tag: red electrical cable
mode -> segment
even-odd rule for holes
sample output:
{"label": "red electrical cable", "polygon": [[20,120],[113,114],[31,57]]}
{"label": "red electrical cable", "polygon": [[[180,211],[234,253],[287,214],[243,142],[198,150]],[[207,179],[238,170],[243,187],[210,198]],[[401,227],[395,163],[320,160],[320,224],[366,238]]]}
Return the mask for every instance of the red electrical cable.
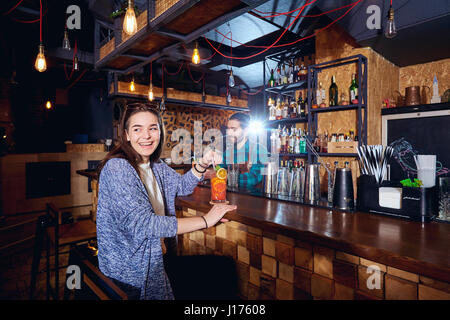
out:
{"label": "red electrical cable", "polygon": [[74,82],[67,87],[66,90],[68,90],[76,84],[88,70],[86,68],[78,77],[78,78],[74,80]]}
{"label": "red electrical cable", "polygon": [[7,15],[9,14],[19,6],[23,1],[24,0],[20,0],[17,4],[5,13],[3,13],[3,15]]}
{"label": "red electrical cable", "polygon": [[262,86],[261,88],[256,91],[257,92],[251,93],[244,90],[240,90],[243,92],[248,95],[252,96],[257,94],[261,92],[263,88]]}
{"label": "red electrical cable", "polygon": [[40,41],[41,45],[43,41],[42,38],[42,0],[40,0]]}
{"label": "red electrical cable", "polygon": [[153,61],[151,61],[150,70],[150,83],[152,83],[152,65]]}
{"label": "red electrical cable", "polygon": [[[345,8],[353,5],[353,3],[351,3],[344,6],[327,11],[319,14],[313,15],[302,15],[298,18],[313,18],[317,17]],[[287,13],[277,13],[273,15],[263,16],[259,16],[262,18],[270,18],[277,17],[283,15],[288,16],[286,17],[294,18],[294,16],[290,15]],[[252,13],[252,11],[249,12]],[[258,10],[253,10],[256,11]]]}
{"label": "red electrical cable", "polygon": [[267,51],[271,48],[275,46],[289,29],[290,29],[306,6],[311,4],[317,1],[318,0],[312,0],[312,2],[309,2],[303,5],[296,17],[290,24],[283,32],[274,43],[267,47],[263,50],[262,51],[246,57],[232,57],[225,55],[220,52],[210,43],[208,39],[204,36],[205,39],[212,48],[223,57],[233,59],[248,59],[254,57],[263,53]]}
{"label": "red electrical cable", "polygon": [[[338,8],[327,11],[317,15],[312,16],[310,17],[318,16],[332,12],[342,9],[347,7],[352,6],[352,8],[357,4],[363,0],[358,0],[348,5],[343,6]],[[258,48],[267,48],[267,46],[257,46],[247,45],[238,41],[234,40],[231,40],[234,42],[245,47]],[[215,31],[221,35],[229,40],[231,39],[225,35],[224,35],[219,31],[216,28]],[[275,46],[273,47],[282,47],[287,45],[288,44],[284,44]]]}
{"label": "red electrical cable", "polygon": [[184,61],[182,61],[177,72],[173,73],[169,73],[165,67],[164,63],[163,66],[163,72],[165,71],[168,75],[173,76],[177,75],[181,70],[184,64]]}
{"label": "red electrical cable", "polygon": [[194,79],[191,73],[190,67],[188,63],[185,65],[187,65],[188,73],[192,81],[197,84],[202,80],[204,79],[205,73],[203,73],[201,77],[197,80]]}
{"label": "red electrical cable", "polygon": [[[25,20],[17,19],[13,17],[11,17],[11,19],[17,22],[22,23],[35,23],[40,21],[40,18],[33,20]],[[48,10],[48,7],[47,7],[44,12],[42,16],[45,16]]]}
{"label": "red electrical cable", "polygon": [[[247,57],[232,57],[225,55],[220,52],[210,43],[206,37],[205,38],[205,39],[208,43],[215,51],[221,55],[226,58],[235,59],[247,59],[258,55],[261,54],[271,48],[274,47],[274,48],[288,46],[295,44],[301,41],[305,40],[314,36],[318,33],[328,28],[332,25],[334,24],[348,14],[349,11],[353,9],[356,5],[360,3],[362,0],[358,0],[342,15],[338,18],[336,19],[326,26],[318,30],[313,34],[302,38],[292,42],[283,44],[281,45],[274,45],[277,43],[287,30],[289,30],[292,25],[298,17],[299,15],[296,18],[288,27],[282,34],[272,45],[268,47],[262,46],[254,46],[256,47],[260,47],[265,48],[265,50]],[[247,47],[251,47],[253,46],[249,46]]]}

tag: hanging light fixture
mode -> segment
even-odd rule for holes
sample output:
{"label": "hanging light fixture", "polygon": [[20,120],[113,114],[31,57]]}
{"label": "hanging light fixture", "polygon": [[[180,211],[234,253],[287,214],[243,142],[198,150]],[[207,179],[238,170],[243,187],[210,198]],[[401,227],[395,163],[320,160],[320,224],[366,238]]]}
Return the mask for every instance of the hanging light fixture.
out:
{"label": "hanging light fixture", "polygon": [[395,37],[397,33],[396,27],[394,19],[394,11],[392,7],[392,0],[391,0],[388,18],[385,29],[385,37],[390,39],[391,38]]}
{"label": "hanging light fixture", "polygon": [[63,40],[62,47],[64,50],[70,51],[71,49],[70,41],[69,40],[67,27],[66,27],[64,32],[64,36]]}
{"label": "hanging light fixture", "polygon": [[196,41],[196,46],[193,52],[192,58],[192,62],[195,64],[199,64],[200,62],[200,57],[198,48],[198,44]]}
{"label": "hanging light fixture", "polygon": [[50,110],[52,108],[52,104],[50,100],[49,99],[46,103],[46,105],[45,105],[47,110]]}
{"label": "hanging light fixture", "polygon": [[45,58],[44,51],[44,47],[42,37],[42,1],[40,0],[40,20],[39,18],[40,24],[40,43],[38,49],[38,54],[35,63],[35,69],[40,72],[44,72],[47,68],[46,60]]}
{"label": "hanging light fixture", "polygon": [[133,2],[132,0],[128,0],[128,5],[125,16],[123,26],[123,31],[130,36],[137,32],[137,22],[135,14]]}
{"label": "hanging light fixture", "polygon": [[148,94],[148,99],[149,101],[153,101],[154,99],[153,89],[152,80],[152,63],[151,61],[150,70],[150,82]]}
{"label": "hanging light fixture", "polygon": [[166,111],[165,101],[164,94],[161,99],[161,100],[160,104],[159,109],[161,113],[164,113],[165,109]]}
{"label": "hanging light fixture", "polygon": [[46,60],[45,58],[44,51],[44,47],[42,43],[43,42],[41,42],[38,48],[38,54],[35,63],[35,69],[40,72],[44,72],[47,68]]}
{"label": "hanging light fixture", "polygon": [[153,87],[152,83],[150,83],[150,85],[148,93],[148,99],[149,101],[153,101],[154,100]]}
{"label": "hanging light fixture", "polygon": [[232,69],[231,68],[229,78],[228,80],[230,81],[228,81],[229,87],[233,87],[235,86],[235,82]]}
{"label": "hanging light fixture", "polygon": [[130,91],[134,92],[135,91],[135,87],[134,74],[133,77],[130,83],[130,86],[129,87]]}
{"label": "hanging light fixture", "polygon": [[80,70],[79,69],[78,59],[77,55],[75,55],[73,61],[73,69],[76,71]]}
{"label": "hanging light fixture", "polygon": [[225,100],[229,103],[233,102],[232,101],[231,91],[229,89],[227,96],[227,100]]}

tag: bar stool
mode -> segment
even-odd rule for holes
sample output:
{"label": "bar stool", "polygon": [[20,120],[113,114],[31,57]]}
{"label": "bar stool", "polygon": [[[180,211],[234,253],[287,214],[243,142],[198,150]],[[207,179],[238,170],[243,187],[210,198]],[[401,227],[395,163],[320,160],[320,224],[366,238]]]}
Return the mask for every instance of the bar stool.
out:
{"label": "bar stool", "polygon": [[[47,300],[52,296],[54,300],[59,300],[59,269],[63,267],[59,267],[59,249],[63,246],[72,245],[94,239],[96,239],[96,224],[90,219],[81,220],[71,223],[65,224],[61,224],[61,210],[56,207],[53,203],[46,203],[46,214],[38,219],[35,242],[35,249],[32,266],[30,292],[30,299],[32,299],[34,292],[39,263],[41,257],[42,245],[45,240],[46,247],[46,256],[47,290],[46,294]],[[52,269],[50,266],[50,249],[53,245],[54,253],[54,265]],[[55,271],[55,287],[53,288],[50,281],[51,271]]]}

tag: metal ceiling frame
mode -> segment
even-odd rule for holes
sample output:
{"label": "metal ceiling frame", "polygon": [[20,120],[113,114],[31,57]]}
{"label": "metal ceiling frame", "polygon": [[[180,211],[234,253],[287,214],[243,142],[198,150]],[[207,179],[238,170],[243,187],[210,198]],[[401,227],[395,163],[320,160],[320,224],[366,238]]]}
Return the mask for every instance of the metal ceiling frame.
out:
{"label": "metal ceiling frame", "polygon": [[[123,56],[125,51],[129,49],[136,41],[152,32],[166,36],[179,41],[148,56],[134,56],[132,57],[142,61],[123,70],[107,68],[101,68],[108,62],[105,58],[101,61],[95,62],[95,70],[100,69],[111,72],[122,74],[128,74],[139,68],[164,55],[168,52],[176,48],[182,44],[189,43],[218,26],[239,16],[268,1],[264,0],[254,1],[252,5],[242,8],[221,16],[189,34],[185,36],[164,29],[164,25],[174,19],[201,0],[181,0],[158,17],[152,22],[154,15],[154,10],[155,0],[148,0],[148,22],[147,27],[142,29],[117,48],[110,54],[106,57],[112,57]],[[100,25],[106,28],[112,28],[115,34],[121,34],[122,29],[115,28],[109,24],[95,19],[95,33],[94,37],[95,41],[94,49],[95,53],[94,56],[97,61],[99,54],[99,37]],[[116,36],[116,44],[122,42]]]}

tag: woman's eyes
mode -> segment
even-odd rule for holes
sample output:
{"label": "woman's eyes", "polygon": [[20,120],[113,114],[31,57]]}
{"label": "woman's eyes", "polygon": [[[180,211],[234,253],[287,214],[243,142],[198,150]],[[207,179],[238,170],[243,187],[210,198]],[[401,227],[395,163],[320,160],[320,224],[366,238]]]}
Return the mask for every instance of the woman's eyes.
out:
{"label": "woman's eyes", "polygon": [[[158,131],[158,129],[159,128],[153,127],[148,130],[152,131]],[[140,132],[142,129],[140,128],[136,128],[132,131],[136,132]]]}

